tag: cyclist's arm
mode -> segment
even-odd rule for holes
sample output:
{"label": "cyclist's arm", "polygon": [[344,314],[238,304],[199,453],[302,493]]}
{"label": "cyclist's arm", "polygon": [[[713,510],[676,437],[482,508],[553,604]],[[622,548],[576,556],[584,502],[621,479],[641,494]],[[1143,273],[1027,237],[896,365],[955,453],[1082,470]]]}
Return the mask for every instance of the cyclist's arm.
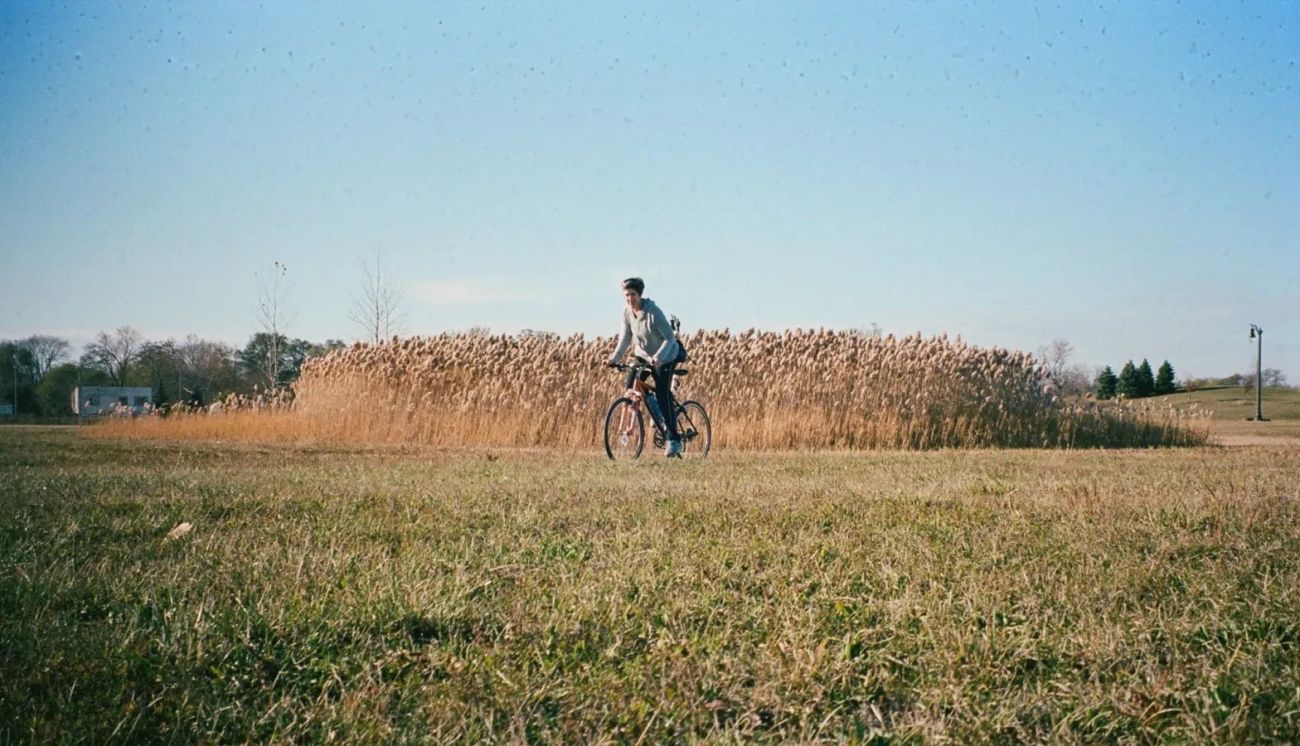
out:
{"label": "cyclist's arm", "polygon": [[609,361],[611,364],[616,363],[624,356],[632,340],[632,332],[630,322],[625,311],[623,321],[623,327],[620,339],[615,351],[611,356]]}

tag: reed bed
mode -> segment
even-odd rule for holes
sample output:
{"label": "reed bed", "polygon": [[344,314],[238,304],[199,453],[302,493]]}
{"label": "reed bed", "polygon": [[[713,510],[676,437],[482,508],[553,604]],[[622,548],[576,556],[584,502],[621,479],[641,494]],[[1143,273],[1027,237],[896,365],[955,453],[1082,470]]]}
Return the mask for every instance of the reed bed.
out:
{"label": "reed bed", "polygon": [[[691,356],[677,397],[703,401],[713,419],[715,445],[735,449],[915,449],[1013,447],[1141,447],[1203,444],[1207,436],[1194,420],[1175,411],[1063,400],[1055,396],[1039,360],[1023,352],[975,346],[943,336],[871,336],[852,331],[810,330],[775,332],[700,331],[684,337]],[[291,407],[268,407],[252,416],[245,407],[216,416],[180,416],[151,423],[109,426],[120,434],[247,439],[422,443],[445,446],[464,445],[590,447],[599,443],[606,407],[622,388],[621,375],[603,365],[614,344],[613,338],[445,334],[396,340],[379,345],[358,344],[306,363]]]}

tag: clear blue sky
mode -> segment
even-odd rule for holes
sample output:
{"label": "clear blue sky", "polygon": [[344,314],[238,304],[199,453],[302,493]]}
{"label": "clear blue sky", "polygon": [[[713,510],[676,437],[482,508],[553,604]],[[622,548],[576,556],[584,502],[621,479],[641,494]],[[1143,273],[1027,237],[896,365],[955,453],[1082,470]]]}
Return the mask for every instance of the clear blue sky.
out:
{"label": "clear blue sky", "polygon": [[632,3],[41,3],[6,0],[0,14],[0,339],[54,332],[82,343],[97,330],[130,323],[152,339],[193,333],[241,345],[255,329],[256,276],[278,259],[289,266],[290,335],[319,340],[360,335],[347,317],[360,257],[377,252],[405,290],[408,334],[475,327],[613,334],[620,316],[619,278],[639,273],[651,296],[693,328],[880,327],[885,331],[959,334],[974,343],[1034,350],[1060,336],[1076,345],[1076,362],[1118,365],[1130,358],[1170,359],[1181,376],[1241,372],[1254,363],[1248,324],[1266,328],[1265,363],[1300,381],[1300,3],[962,4]]}

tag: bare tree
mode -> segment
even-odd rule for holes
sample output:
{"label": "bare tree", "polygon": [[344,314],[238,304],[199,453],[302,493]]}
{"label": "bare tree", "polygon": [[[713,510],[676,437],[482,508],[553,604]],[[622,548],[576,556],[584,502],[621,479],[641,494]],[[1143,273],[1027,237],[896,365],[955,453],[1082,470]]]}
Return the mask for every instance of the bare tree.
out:
{"label": "bare tree", "polygon": [[1083,364],[1077,364],[1064,369],[1056,380],[1058,390],[1065,394],[1080,396],[1085,396],[1092,391],[1094,381],[1098,372]]}
{"label": "bare tree", "polygon": [[139,354],[141,338],[138,332],[129,326],[121,326],[111,335],[102,331],[98,333],[96,340],[88,345],[81,359],[83,364],[104,371],[119,386],[126,385],[127,377],[132,366]]}
{"label": "bare tree", "polygon": [[852,330],[863,337],[872,338],[880,338],[883,336],[883,332],[880,326],[875,322],[871,322],[870,324],[864,327],[858,327]]}
{"label": "bare tree", "polygon": [[554,341],[560,340],[559,334],[549,331],[526,328],[520,331],[518,336],[522,339],[536,339]]}
{"label": "bare tree", "polygon": [[[1279,388],[1287,386],[1287,379],[1284,373],[1280,369],[1274,368],[1266,368],[1262,370],[1263,384],[1265,388]],[[1256,373],[1252,371],[1240,375],[1241,383],[1245,391],[1253,391],[1255,387],[1256,377]]]}
{"label": "bare tree", "polygon": [[230,391],[238,386],[238,369],[236,365],[236,352],[226,344],[202,339],[190,334],[178,348],[184,382],[178,382],[180,397],[202,402],[213,400],[221,390]]}
{"label": "bare tree", "polygon": [[282,348],[285,343],[283,329],[288,323],[285,295],[287,290],[287,265],[275,260],[270,277],[258,276],[258,302],[257,313],[259,326],[267,336],[268,354],[265,356],[262,373],[266,376],[268,388],[274,389],[279,385],[282,361]]}
{"label": "bare tree", "polygon": [[1046,363],[1047,369],[1053,380],[1059,381],[1067,369],[1069,360],[1074,350],[1073,345],[1061,337],[1053,340],[1050,346],[1040,349],[1040,354]]}
{"label": "bare tree", "polygon": [[399,332],[399,326],[403,318],[401,307],[402,298],[401,291],[383,274],[381,254],[377,251],[373,271],[365,260],[358,258],[365,279],[360,294],[353,299],[353,306],[348,316],[361,330],[366,338],[375,345]]}
{"label": "bare tree", "polygon": [[1074,351],[1074,346],[1065,339],[1057,338],[1048,346],[1039,348],[1038,354],[1043,361],[1045,369],[1059,392],[1071,395],[1084,396],[1092,390],[1092,384],[1097,374],[1086,366],[1081,364],[1071,366],[1069,363]]}
{"label": "bare tree", "polygon": [[69,341],[60,337],[45,335],[35,335],[26,339],[22,343],[32,354],[36,364],[36,381],[43,380],[46,374],[58,363],[67,358],[71,348]]}

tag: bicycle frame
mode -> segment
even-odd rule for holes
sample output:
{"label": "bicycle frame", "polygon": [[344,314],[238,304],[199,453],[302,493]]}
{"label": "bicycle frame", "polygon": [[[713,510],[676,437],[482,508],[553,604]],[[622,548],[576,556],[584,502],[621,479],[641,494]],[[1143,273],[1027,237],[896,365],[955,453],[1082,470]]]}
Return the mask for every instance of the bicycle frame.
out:
{"label": "bicycle frame", "polygon": [[[636,405],[637,411],[644,409],[648,412],[649,408],[646,402],[647,389],[653,390],[653,386],[647,387],[639,375],[634,377],[632,386],[625,391],[624,396],[630,399]],[[621,415],[619,426],[619,434],[629,435],[635,425],[632,410],[624,409]],[[663,433],[663,426],[655,417],[649,417],[657,431]]]}

